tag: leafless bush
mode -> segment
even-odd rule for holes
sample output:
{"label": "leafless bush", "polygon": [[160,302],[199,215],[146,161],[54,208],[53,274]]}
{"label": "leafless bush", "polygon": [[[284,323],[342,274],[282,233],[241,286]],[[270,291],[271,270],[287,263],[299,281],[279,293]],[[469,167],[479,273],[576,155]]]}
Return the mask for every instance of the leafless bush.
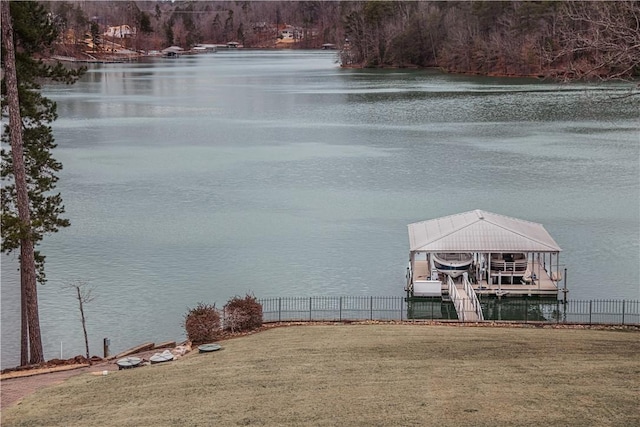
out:
{"label": "leafless bush", "polygon": [[221,319],[218,311],[214,305],[205,304],[201,302],[194,309],[189,309],[185,317],[185,329],[188,337],[194,344],[207,342],[216,340],[219,336],[221,331]]}
{"label": "leafless bush", "polygon": [[236,297],[230,299],[224,307],[224,329],[231,332],[240,332],[253,330],[262,326],[262,306],[253,295],[247,294],[244,298]]}

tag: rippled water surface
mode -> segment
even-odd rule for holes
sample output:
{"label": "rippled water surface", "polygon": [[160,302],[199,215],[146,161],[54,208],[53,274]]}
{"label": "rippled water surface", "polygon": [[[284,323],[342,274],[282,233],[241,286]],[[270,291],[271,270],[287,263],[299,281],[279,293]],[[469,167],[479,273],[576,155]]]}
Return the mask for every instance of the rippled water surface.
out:
{"label": "rippled water surface", "polygon": [[[78,279],[92,283],[97,298],[86,306],[92,353],[101,354],[102,337],[110,337],[113,352],[144,342],[183,338],[182,319],[186,310],[201,301],[222,306],[231,296],[253,292],[257,297],[329,295],[402,295],[408,251],[407,223],[478,209],[541,223],[562,247],[571,299],[639,299],[640,155],[638,97],[623,97],[629,85],[558,84],[528,80],[450,76],[423,70],[342,70],[331,52],[236,51],[128,64],[94,65],[77,85],[47,87],[46,95],[58,102],[59,118],[53,126],[58,145],[54,155],[65,165],[59,185],[72,226],[46,239],[41,249],[47,256],[48,283],[38,289],[46,357],[71,357],[84,351],[77,302],[63,284]],[[18,363],[19,297],[15,258],[2,258],[2,367]]]}

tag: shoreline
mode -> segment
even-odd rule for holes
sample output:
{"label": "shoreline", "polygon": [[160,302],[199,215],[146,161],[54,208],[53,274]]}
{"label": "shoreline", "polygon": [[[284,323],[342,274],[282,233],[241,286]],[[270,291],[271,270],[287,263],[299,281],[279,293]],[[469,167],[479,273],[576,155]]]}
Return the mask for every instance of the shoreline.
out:
{"label": "shoreline", "polygon": [[[344,69],[373,70],[400,70],[404,69],[413,70],[434,70],[445,74],[467,76],[514,79],[528,79],[543,80],[564,81],[566,80],[555,78],[552,74],[546,75],[541,73],[531,74],[525,74],[503,73],[490,71],[486,72],[476,71],[450,71],[438,66],[396,65],[369,67],[362,64],[352,64],[344,65],[340,64],[339,67]],[[78,64],[132,63],[147,58],[170,58],[161,54],[146,54],[137,52],[136,54],[98,53],[90,52],[85,55],[96,56],[92,58],[84,58],[76,56],[62,55],[53,55],[43,58],[44,61],[57,61]],[[190,56],[212,54],[222,51],[230,50],[273,51],[312,50],[324,51],[328,49],[318,48],[299,48],[292,46],[284,45],[269,47],[252,47],[230,48],[221,45],[217,51],[209,52],[185,51],[180,53],[176,56]],[[633,83],[636,80],[628,80]]]}

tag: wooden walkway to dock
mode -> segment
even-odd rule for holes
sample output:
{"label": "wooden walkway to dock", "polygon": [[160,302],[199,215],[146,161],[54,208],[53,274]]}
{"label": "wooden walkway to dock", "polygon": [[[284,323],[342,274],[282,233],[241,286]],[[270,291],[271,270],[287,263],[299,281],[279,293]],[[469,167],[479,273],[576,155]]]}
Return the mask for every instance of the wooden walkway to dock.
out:
{"label": "wooden walkway to dock", "polygon": [[[476,321],[485,320],[480,318],[473,303],[474,297],[473,295],[469,295],[466,291],[463,284],[456,283],[455,286],[457,290],[459,298],[463,301],[461,305],[463,313],[458,313],[458,316],[464,321],[474,322]],[[458,309],[457,304],[455,309]]]}
{"label": "wooden walkway to dock", "polygon": [[464,322],[471,321],[482,321],[484,318],[480,304],[476,294],[466,277],[463,277],[462,283],[456,282],[451,278],[447,276],[447,284],[449,296],[453,302],[458,318]]}

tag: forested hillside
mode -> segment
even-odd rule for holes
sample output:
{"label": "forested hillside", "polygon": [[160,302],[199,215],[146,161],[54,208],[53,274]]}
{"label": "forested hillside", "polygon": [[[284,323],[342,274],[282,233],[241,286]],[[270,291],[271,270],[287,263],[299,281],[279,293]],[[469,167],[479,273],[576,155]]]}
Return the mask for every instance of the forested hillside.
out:
{"label": "forested hillside", "polygon": [[452,72],[506,75],[529,75],[565,78],[609,78],[637,76],[640,71],[640,1],[596,2],[563,2],[547,1],[509,2],[477,1],[473,2],[371,2],[354,4],[351,12],[345,16],[344,26],[351,48],[343,52],[342,63],[369,66],[436,66]]}
{"label": "forested hillside", "polygon": [[198,43],[224,43],[235,41],[247,48],[317,48],[331,43],[340,49],[340,61],[343,66],[364,67],[439,67],[450,72],[489,75],[536,76],[566,79],[589,79],[634,78],[640,76],[640,1],[576,2],[540,1],[505,2],[487,1],[438,2],[434,1],[365,1],[359,2],[307,1],[64,1],[47,3],[61,30],[63,45],[85,43],[88,36],[96,42],[92,46],[94,52],[107,44],[102,35],[109,26],[127,25],[135,30],[124,42],[130,50],[145,51],[176,45],[187,49]]}

